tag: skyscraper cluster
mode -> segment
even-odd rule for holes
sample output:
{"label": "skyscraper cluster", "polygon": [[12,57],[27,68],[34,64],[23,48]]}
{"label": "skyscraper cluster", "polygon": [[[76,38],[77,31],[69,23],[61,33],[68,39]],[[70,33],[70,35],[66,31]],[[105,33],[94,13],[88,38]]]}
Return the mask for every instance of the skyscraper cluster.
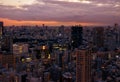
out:
{"label": "skyscraper cluster", "polygon": [[120,25],[116,24],[112,27],[84,27],[80,25],[70,26],[54,26],[49,27],[45,25],[39,26],[13,26],[5,27],[1,21],[0,23],[0,81],[3,82],[32,82],[30,81],[37,82],[114,82],[120,82],[119,78],[120,74],[119,67],[120,58],[119,53],[120,55],[120,48],[119,50],[120,44],[120,31],[119,26]]}

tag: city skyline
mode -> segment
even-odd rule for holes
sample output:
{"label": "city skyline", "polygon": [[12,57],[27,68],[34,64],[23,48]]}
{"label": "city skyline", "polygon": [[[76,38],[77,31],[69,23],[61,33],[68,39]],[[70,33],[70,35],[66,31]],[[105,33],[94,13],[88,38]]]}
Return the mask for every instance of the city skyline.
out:
{"label": "city skyline", "polygon": [[50,25],[63,25],[61,24],[67,25],[71,25],[80,24],[85,26],[92,25],[112,25],[115,23],[119,23],[120,19],[120,11],[119,6],[120,8],[120,2],[117,0],[103,0],[105,1],[97,0],[10,0],[12,1],[6,0],[1,0],[0,3],[0,21],[3,21],[5,24],[5,26],[16,25],[39,25],[43,24]]}

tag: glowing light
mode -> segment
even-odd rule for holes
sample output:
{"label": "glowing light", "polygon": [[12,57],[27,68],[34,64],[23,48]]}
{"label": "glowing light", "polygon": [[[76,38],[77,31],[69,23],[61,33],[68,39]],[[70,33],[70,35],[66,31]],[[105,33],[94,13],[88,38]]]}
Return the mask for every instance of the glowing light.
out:
{"label": "glowing light", "polygon": [[74,42],[72,39],[72,44]]}
{"label": "glowing light", "polygon": [[48,58],[49,60],[51,57],[49,53]]}
{"label": "glowing light", "polygon": [[23,52],[22,48],[23,49],[21,45],[19,48],[19,52],[22,53]]}
{"label": "glowing light", "polygon": [[117,56],[116,54],[116,58],[119,58],[118,54]]}
{"label": "glowing light", "polygon": [[23,62],[25,62],[25,59],[20,60]]}
{"label": "glowing light", "polygon": [[104,69],[106,67],[100,67]]}
{"label": "glowing light", "polygon": [[45,50],[46,48],[46,46],[42,46],[42,49]]}
{"label": "glowing light", "polygon": [[33,60],[30,58],[26,58],[26,62],[31,62]]}

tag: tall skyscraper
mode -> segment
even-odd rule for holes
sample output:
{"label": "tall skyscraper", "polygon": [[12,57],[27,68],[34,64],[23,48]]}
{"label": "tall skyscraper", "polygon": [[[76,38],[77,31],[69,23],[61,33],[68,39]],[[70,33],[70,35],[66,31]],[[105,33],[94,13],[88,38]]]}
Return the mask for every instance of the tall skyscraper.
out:
{"label": "tall skyscraper", "polygon": [[115,23],[114,25],[113,32],[114,30],[115,41],[116,47],[119,47],[120,45],[120,29],[117,23]]}
{"label": "tall skyscraper", "polygon": [[72,49],[77,48],[82,44],[82,34],[83,28],[80,26],[73,26],[71,29],[71,43],[72,41],[71,46],[74,48]]}
{"label": "tall skyscraper", "polygon": [[2,56],[2,65],[6,67],[7,68],[11,67],[14,68],[15,68],[15,64],[16,66],[15,61],[15,56],[11,54],[7,53],[3,53]]}
{"label": "tall skyscraper", "polygon": [[4,36],[3,36],[2,40],[1,51],[3,51],[7,53],[12,53],[12,48],[13,50],[12,46],[13,42],[12,40],[12,36],[6,35]]}
{"label": "tall skyscraper", "polygon": [[3,22],[0,22],[0,38],[2,36],[3,32]]}
{"label": "tall skyscraper", "polygon": [[1,50],[2,41],[3,29],[3,22],[0,22],[0,52]]}
{"label": "tall skyscraper", "polygon": [[102,27],[97,27],[93,29],[93,33],[94,33],[93,37],[94,45],[95,45],[99,48],[104,47],[104,28]]}
{"label": "tall skyscraper", "polygon": [[91,61],[92,57],[91,59],[92,55],[91,57],[91,51],[86,49],[84,50],[76,50],[76,82],[91,82]]}

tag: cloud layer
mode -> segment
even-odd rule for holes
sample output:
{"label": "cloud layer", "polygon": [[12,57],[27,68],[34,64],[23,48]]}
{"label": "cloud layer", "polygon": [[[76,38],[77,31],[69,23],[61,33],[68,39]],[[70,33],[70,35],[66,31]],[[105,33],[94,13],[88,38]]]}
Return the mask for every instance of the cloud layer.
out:
{"label": "cloud layer", "polygon": [[85,0],[37,0],[36,3],[29,5],[23,5],[16,7],[17,6],[2,5],[1,3],[0,8],[0,18],[6,18],[14,20],[25,21],[49,21],[66,22],[81,22],[86,23],[84,22],[91,23],[100,23],[107,24],[120,23],[120,4],[119,0]]}

